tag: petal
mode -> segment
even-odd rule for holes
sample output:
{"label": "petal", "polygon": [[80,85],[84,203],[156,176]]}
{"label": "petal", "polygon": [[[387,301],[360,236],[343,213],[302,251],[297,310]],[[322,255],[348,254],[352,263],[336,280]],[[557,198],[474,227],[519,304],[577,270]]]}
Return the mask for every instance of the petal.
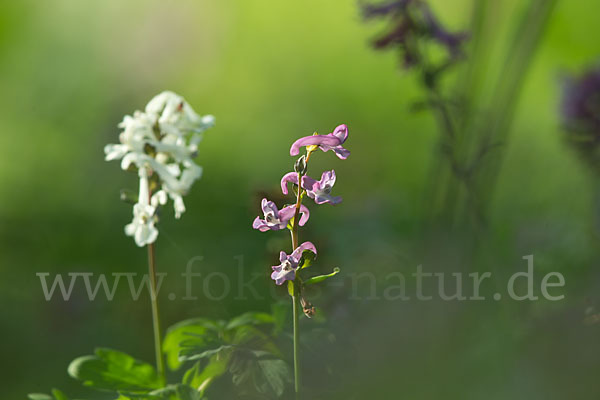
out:
{"label": "petal", "polygon": [[350,151],[341,146],[337,146],[337,147],[332,148],[337,157],[343,160],[347,159],[350,154]]}
{"label": "petal", "polygon": [[215,124],[215,117],[212,115],[206,115],[201,118],[202,125],[203,124],[205,129],[208,128],[213,127]]}
{"label": "petal", "polygon": [[149,233],[147,239],[147,245],[156,241],[158,235],[158,231],[153,224],[149,226]]}
{"label": "petal", "polygon": [[269,212],[273,212],[275,216],[277,216],[279,212],[277,207],[274,202],[270,201],[269,201],[265,198],[263,198],[261,202],[261,208],[262,210],[265,215]]}
{"label": "petal", "polygon": [[281,188],[284,195],[288,195],[288,182],[298,185],[298,173],[294,172],[289,172],[282,177],[281,182]]}
{"label": "petal", "polygon": [[164,91],[159,94],[153,97],[147,105],[146,104],[145,112],[151,114],[156,114],[158,115],[162,113],[166,107],[167,103],[173,99],[177,99],[178,96],[174,93],[170,91]]}
{"label": "petal", "polygon": [[338,203],[342,202],[343,198],[340,196],[334,196],[336,197],[332,197],[331,201],[330,199],[331,204],[340,204]]}
{"label": "petal", "polygon": [[267,223],[263,220],[258,217],[256,217],[256,218],[253,222],[252,227],[255,229],[257,229],[262,232],[268,231],[270,229]]}
{"label": "petal", "polygon": [[105,161],[109,161],[122,158],[128,151],[128,146],[121,144],[109,144],[104,147],[105,157]]}
{"label": "petal", "polygon": [[279,211],[279,218],[282,223],[284,222],[287,223],[295,214],[296,206],[294,205],[290,205],[283,208],[283,209]]}
{"label": "petal", "polygon": [[181,176],[180,181],[185,191],[188,192],[191,188],[192,184],[202,176],[203,168],[193,163],[184,170]]}
{"label": "petal", "polygon": [[332,171],[326,171],[322,174],[320,182],[320,187],[324,187],[328,185],[331,187],[333,187],[336,181],[336,175],[334,170],[330,170]]}
{"label": "petal", "polygon": [[139,189],[138,200],[139,204],[148,205],[150,202],[149,186],[148,177],[148,173],[147,168],[143,167],[138,169],[138,175],[140,179],[139,184]]}
{"label": "petal", "polygon": [[275,281],[276,285],[282,285],[284,281],[285,283],[286,278],[285,274],[280,271],[273,271],[271,275],[271,279],[272,279]]}
{"label": "petal", "polygon": [[310,214],[309,210],[306,206],[302,205],[301,204],[300,210],[301,216],[300,215],[299,225],[303,227],[308,220],[310,216]]}
{"label": "petal", "polygon": [[150,202],[153,207],[157,207],[160,205],[165,205],[167,201],[167,194],[164,190],[160,190],[153,194],[151,198],[151,202]]}
{"label": "petal", "polygon": [[136,229],[137,224],[133,222],[131,223],[126,225],[124,229],[127,236],[134,236]]}
{"label": "petal", "polygon": [[312,145],[321,145],[333,147],[340,145],[341,143],[340,139],[332,135],[312,135],[310,136],[303,137],[295,141],[292,145],[290,149],[290,155],[294,156],[299,154],[299,148]]}
{"label": "petal", "polygon": [[153,242],[152,238],[156,238],[152,231],[152,227],[145,224],[140,224],[137,228],[134,237],[136,243],[139,247],[143,247],[145,245]]}
{"label": "petal", "polygon": [[348,134],[348,130],[347,125],[343,124],[337,126],[331,134],[341,140],[340,144],[344,143],[346,141]]}
{"label": "petal", "polygon": [[181,216],[186,210],[185,204],[184,204],[182,196],[178,195],[174,195],[176,196],[172,196],[174,209],[175,213],[175,218],[179,220]]}
{"label": "petal", "polygon": [[319,190],[320,188],[320,183],[312,178],[306,175],[302,177],[302,188],[303,188],[308,191],[312,191]]}
{"label": "petal", "polygon": [[143,226],[139,226],[136,230],[134,236],[134,240],[136,244],[138,247],[142,247],[145,245],[144,238],[144,234],[143,230],[144,230]]}
{"label": "petal", "polygon": [[[282,224],[281,229],[285,228],[288,222],[294,217],[296,209],[296,205],[290,205],[283,208],[279,213],[279,217]],[[309,210],[306,206],[302,205],[300,207],[300,216],[299,225],[303,227],[308,220],[310,216]]]}
{"label": "petal", "polygon": [[335,197],[330,195],[320,194],[321,195],[317,195],[313,198],[316,204],[325,204],[323,203],[337,204],[341,202],[342,201],[342,197],[338,196]]}
{"label": "petal", "polygon": [[279,266],[275,266],[273,267],[273,271],[271,275],[271,278],[276,281],[274,282],[278,285],[280,285],[287,280],[294,280],[295,278],[295,270],[293,269],[288,271],[284,271],[280,264]]}
{"label": "petal", "polygon": [[316,255],[317,251],[313,243],[307,241],[298,246],[292,253],[291,256],[292,257],[297,261],[301,258],[302,254],[305,250],[308,250],[312,252]]}
{"label": "petal", "polygon": [[283,263],[287,258],[287,254],[283,251],[281,251],[280,254],[280,262]]}
{"label": "petal", "polygon": [[136,153],[128,153],[122,158],[121,163],[121,169],[124,170],[128,170],[131,164],[133,163],[137,164],[139,161],[139,155]]}

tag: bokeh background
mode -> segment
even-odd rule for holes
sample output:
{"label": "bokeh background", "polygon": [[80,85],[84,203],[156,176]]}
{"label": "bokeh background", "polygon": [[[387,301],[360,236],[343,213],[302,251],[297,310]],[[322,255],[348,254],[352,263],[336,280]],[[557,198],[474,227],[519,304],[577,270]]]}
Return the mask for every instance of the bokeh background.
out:
{"label": "bokeh background", "polygon": [[[488,230],[473,252],[472,235],[456,228],[430,227],[426,199],[438,134],[432,113],[410,111],[423,94],[414,75],[399,68],[397,54],[374,52],[369,44],[381,25],[362,21],[357,2],[308,0],[296,3],[254,0],[234,1],[1,1],[0,5],[0,185],[0,257],[3,273],[0,282],[0,380],[4,399],[18,399],[57,387],[78,398],[87,394],[65,371],[69,361],[99,346],[117,348],[152,362],[151,316],[145,296],[135,302],[121,289],[113,301],[87,299],[83,287],[76,288],[70,301],[45,301],[36,272],[146,273],[146,253],[123,235],[123,226],[131,219],[131,207],[119,201],[119,189],[136,187],[136,177],[103,160],[103,146],[117,141],[119,121],[165,88],[182,94],[198,112],[215,114],[218,126],[207,132],[197,160],[206,173],[185,199],[188,210],[179,222],[167,212],[161,224],[157,249],[159,270],[178,276],[192,256],[205,256],[197,270],[225,272],[235,280],[239,272],[235,256],[243,256],[245,274],[262,273],[256,287],[269,295],[272,284],[268,276],[277,248],[289,245],[286,233],[262,234],[250,228],[263,193],[276,193],[281,175],[291,169],[290,142],[315,130],[325,134],[342,122],[349,125],[351,158],[343,162],[329,154],[318,154],[310,170],[337,169],[336,192],[346,200],[337,207],[314,207],[310,222],[301,239],[316,242],[321,254],[315,270],[323,273],[341,266],[344,286],[332,288],[313,301],[323,314],[317,321],[302,321],[305,332],[319,326],[328,332],[319,350],[304,350],[304,364],[314,398],[341,399],[530,399],[599,398],[600,326],[585,324],[584,317],[600,305],[598,263],[600,253],[593,217],[595,182],[564,141],[559,110],[561,77],[595,63],[600,50],[597,21],[600,4],[583,0],[559,1],[523,85],[492,205]],[[544,272],[559,271],[565,275],[564,301],[516,302],[512,301],[448,302],[388,301],[365,295],[352,299],[351,274],[367,270],[376,277],[379,296],[386,287],[386,275],[397,270],[408,275],[421,263],[426,271],[494,271],[503,277],[526,268],[521,256],[534,254],[537,286]],[[165,325],[193,316],[228,318],[249,310],[270,311],[273,298],[209,301],[196,284],[197,301],[161,300]],[[469,0],[437,1],[430,2],[440,19],[454,29],[467,27],[472,4]],[[522,7],[518,0],[498,2],[493,28],[496,47],[501,48]],[[181,279],[171,279],[165,289],[181,294]]]}

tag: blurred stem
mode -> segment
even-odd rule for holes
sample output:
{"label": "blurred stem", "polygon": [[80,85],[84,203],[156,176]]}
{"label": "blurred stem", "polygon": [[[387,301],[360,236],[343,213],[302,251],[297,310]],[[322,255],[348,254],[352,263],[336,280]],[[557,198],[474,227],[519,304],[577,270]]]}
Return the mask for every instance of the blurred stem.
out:
{"label": "blurred stem", "polygon": [[491,37],[485,32],[485,22],[493,10],[489,1],[477,1],[473,11],[472,28],[475,36],[469,64],[459,86],[459,98],[464,104],[455,121],[447,101],[438,93],[437,82],[426,86],[431,104],[436,114],[441,135],[440,144],[441,158],[447,160],[447,171],[440,167],[433,181],[434,215],[440,213],[443,218],[453,223],[471,222],[476,231],[484,230],[487,220],[487,214],[502,161],[500,147],[504,146],[514,117],[519,94],[536,50],[539,46],[545,28],[557,0],[530,0],[527,5],[514,31],[511,45],[504,56],[504,67],[495,79],[492,99],[484,106],[490,112],[483,123],[477,118],[478,109],[477,89],[487,71],[486,60],[479,55],[486,39]]}
{"label": "blurred stem", "polygon": [[[500,149],[494,151],[495,155],[494,159],[490,160],[488,153],[499,146],[506,147],[506,141],[515,113],[523,83],[541,40],[551,14],[558,0],[532,0],[523,15],[513,35],[512,44],[505,58],[502,74],[497,78],[495,94],[489,107],[492,113],[489,123],[485,126],[484,133],[475,153],[470,161],[469,169],[477,172],[477,178],[475,192],[475,200],[479,203],[483,213],[487,211],[501,166],[503,157]],[[484,157],[486,162],[482,163]]]}
{"label": "blurred stem", "polygon": [[448,103],[439,92],[436,81],[432,84],[427,86],[429,102],[434,112],[441,134],[438,150],[441,162],[434,177],[435,184],[432,190],[432,198],[433,202],[432,213],[436,218],[442,217],[444,221],[451,224],[455,222],[453,218],[461,190],[469,193],[473,190],[468,173],[462,165],[459,158],[457,149],[460,145],[460,133],[457,128],[457,124],[454,119]]}
{"label": "blurred stem", "polygon": [[166,379],[164,361],[162,354],[162,349],[161,328],[159,312],[157,286],[156,262],[155,251],[155,246],[153,242],[147,246],[148,250],[148,263],[151,286],[151,303],[153,323],[154,341],[157,371],[159,376],[162,381],[163,385],[166,383]]}

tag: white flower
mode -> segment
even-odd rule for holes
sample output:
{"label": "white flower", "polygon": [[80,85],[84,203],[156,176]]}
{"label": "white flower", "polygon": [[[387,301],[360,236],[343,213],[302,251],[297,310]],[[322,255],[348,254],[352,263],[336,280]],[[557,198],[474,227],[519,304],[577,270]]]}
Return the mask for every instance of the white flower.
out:
{"label": "white flower", "polygon": [[153,243],[158,238],[158,231],[155,225],[155,208],[149,205],[143,205],[138,203],[134,205],[133,211],[134,217],[132,222],[124,227],[126,235],[134,237],[136,244],[140,247]]}
{"label": "white flower", "polygon": [[[129,170],[135,166],[140,174],[140,194],[139,199],[133,210],[134,217],[132,222],[126,226],[126,234],[133,237],[139,246],[154,242],[159,234],[154,225],[157,221],[156,209],[166,204],[168,199],[172,200],[176,218],[180,218],[185,209],[183,198],[189,191],[193,183],[202,176],[202,168],[194,163],[203,131],[215,125],[215,119],[212,115],[199,116],[182,97],[172,92],[166,91],[154,97],[147,105],[144,112],[137,111],[131,116],[125,116],[119,127],[123,129],[119,137],[120,144],[110,144],[104,147],[106,161],[121,159],[122,170]],[[161,188],[150,196],[148,188],[148,178],[154,176]]]}
{"label": "white flower", "polygon": [[156,219],[155,214],[156,208],[150,205],[148,178],[148,173],[145,167],[139,168],[140,185],[139,190],[138,203],[134,205],[133,212],[133,221],[129,224],[125,226],[125,235],[134,237],[136,244],[140,247],[153,243],[157,239],[158,231],[155,226]]}
{"label": "white flower", "polygon": [[182,97],[170,91],[164,91],[152,99],[147,105],[145,110],[147,114],[158,117],[158,123],[161,130],[168,134],[179,136],[185,135],[191,132],[199,133],[214,125],[214,117],[210,116],[200,117]]}

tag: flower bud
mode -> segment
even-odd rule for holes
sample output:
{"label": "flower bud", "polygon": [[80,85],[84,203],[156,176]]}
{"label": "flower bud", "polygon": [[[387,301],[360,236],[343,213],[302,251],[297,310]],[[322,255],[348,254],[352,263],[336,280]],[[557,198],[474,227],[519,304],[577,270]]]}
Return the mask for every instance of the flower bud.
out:
{"label": "flower bud", "polygon": [[306,159],[305,155],[302,155],[296,162],[294,166],[294,170],[295,172],[300,174],[301,175],[305,175],[307,171]]}

